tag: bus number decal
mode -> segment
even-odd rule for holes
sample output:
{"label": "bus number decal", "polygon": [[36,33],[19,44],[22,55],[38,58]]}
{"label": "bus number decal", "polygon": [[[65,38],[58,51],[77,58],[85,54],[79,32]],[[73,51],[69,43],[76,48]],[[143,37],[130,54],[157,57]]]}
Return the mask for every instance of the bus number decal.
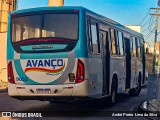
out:
{"label": "bus number decal", "polygon": [[16,80],[19,81],[28,81],[28,78],[26,77],[16,77]]}

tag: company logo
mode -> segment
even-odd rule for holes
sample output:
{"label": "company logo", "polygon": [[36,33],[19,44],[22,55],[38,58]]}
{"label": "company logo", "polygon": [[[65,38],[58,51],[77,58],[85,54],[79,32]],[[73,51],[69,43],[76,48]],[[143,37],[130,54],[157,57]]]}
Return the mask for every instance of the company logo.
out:
{"label": "company logo", "polygon": [[[63,71],[65,67],[65,61],[64,63],[63,59],[52,59],[50,60],[28,60],[26,65],[25,72],[25,73],[30,72],[36,71],[39,72],[43,72],[57,74],[61,72],[63,72]],[[48,69],[51,68],[53,69]]]}
{"label": "company logo", "polygon": [[32,48],[33,50],[38,49],[50,49],[54,47],[52,46],[32,46]]}
{"label": "company logo", "polygon": [[2,117],[11,117],[11,112],[2,112]]}

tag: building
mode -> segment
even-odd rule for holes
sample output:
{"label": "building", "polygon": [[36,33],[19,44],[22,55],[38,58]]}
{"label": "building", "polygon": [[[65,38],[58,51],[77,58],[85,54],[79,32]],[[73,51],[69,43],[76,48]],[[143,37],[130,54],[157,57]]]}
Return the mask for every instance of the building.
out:
{"label": "building", "polygon": [[141,26],[137,25],[123,25],[126,26],[128,28],[129,28],[137,32],[141,33]]}
{"label": "building", "polygon": [[18,0],[0,0],[0,33],[4,32],[2,33],[7,32],[7,28],[8,18],[8,13],[16,9],[16,1]]}
{"label": "building", "polygon": [[0,0],[0,81],[5,81],[6,83],[7,79],[7,67],[6,52],[7,34],[8,18],[8,13],[16,9],[17,2],[16,1],[18,0]]}

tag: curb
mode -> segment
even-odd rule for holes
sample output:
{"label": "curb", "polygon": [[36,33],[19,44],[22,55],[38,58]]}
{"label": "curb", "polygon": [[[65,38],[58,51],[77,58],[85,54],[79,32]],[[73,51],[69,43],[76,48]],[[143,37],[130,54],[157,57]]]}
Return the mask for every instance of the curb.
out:
{"label": "curb", "polygon": [[144,112],[149,113],[150,111],[149,110],[144,108],[143,105],[145,102],[148,102],[146,101],[144,102],[142,102],[139,106],[139,108],[140,112]]}
{"label": "curb", "polygon": [[[158,116],[145,116],[145,119],[150,120],[158,120],[160,117],[160,113],[157,111],[152,111],[146,108],[145,109],[143,105],[149,101],[144,101],[146,102],[142,102],[139,106],[139,111],[144,114],[144,113],[151,114],[156,114]],[[152,105],[151,104],[151,106],[152,106]]]}
{"label": "curb", "polygon": [[7,89],[7,87],[2,87],[4,88],[0,88],[0,92],[7,92],[8,87]]}
{"label": "curb", "polygon": [[[158,113],[156,114],[160,115],[159,111],[157,111],[157,108],[152,104],[149,105],[147,109],[146,107],[145,109],[144,104],[147,104],[149,101],[144,101],[146,102],[142,102],[139,106],[139,110],[143,113],[143,112],[148,113]],[[152,111],[151,109],[152,107]],[[147,105],[145,105],[145,106],[146,106]],[[149,110],[149,108],[150,108],[150,109]]]}

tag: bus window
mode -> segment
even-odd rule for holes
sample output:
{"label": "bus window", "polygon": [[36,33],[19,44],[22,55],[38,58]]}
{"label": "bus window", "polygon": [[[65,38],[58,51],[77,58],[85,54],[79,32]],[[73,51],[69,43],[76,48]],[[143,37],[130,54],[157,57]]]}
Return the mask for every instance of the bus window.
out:
{"label": "bus window", "polygon": [[138,51],[137,50],[138,53],[138,57],[142,58],[141,57],[141,46],[140,39],[137,39],[138,47],[137,45]]}
{"label": "bus window", "polygon": [[[20,41],[37,38],[50,38],[48,37],[55,38],[60,38],[78,41],[78,15],[76,14],[43,14],[41,15],[30,15],[26,16],[18,17],[12,19],[12,38],[13,36],[12,42],[14,43],[18,41]],[[18,39],[14,37],[15,33],[18,38]],[[23,37],[21,39],[20,37],[22,33]],[[18,24],[21,27],[17,27]],[[18,31],[21,34],[17,34]],[[16,28],[13,27],[16,25]]]}
{"label": "bus window", "polygon": [[136,48],[136,56],[137,58],[140,57],[140,46],[139,39],[135,38]]}
{"label": "bus window", "polygon": [[87,35],[89,43],[88,44],[90,54],[91,53],[93,52],[92,44],[91,35],[91,30],[90,21],[88,19],[87,24]]}
{"label": "bus window", "polygon": [[141,59],[143,56],[144,48],[143,44],[144,45],[143,41],[144,40],[140,39],[140,49]]}
{"label": "bus window", "polygon": [[[14,30],[15,32],[15,34],[12,34],[12,40],[15,40],[12,42],[16,42],[17,40],[17,42],[21,40],[22,37],[21,26],[17,24],[13,24],[12,29],[13,32]],[[15,30],[16,30],[17,31],[15,31]]]}
{"label": "bus window", "polygon": [[95,54],[100,53],[98,40],[97,33],[97,28],[96,24],[91,24],[91,32],[92,42],[93,54]]}
{"label": "bus window", "polygon": [[115,37],[116,49],[116,53],[118,56],[120,52],[119,47],[119,41],[118,32],[119,31],[115,30],[115,35],[114,33]]}
{"label": "bus window", "polygon": [[39,37],[37,33],[37,29],[32,27],[24,26],[23,29],[24,29],[23,34],[23,40],[26,39],[30,38],[34,38],[35,36]]}
{"label": "bus window", "polygon": [[133,36],[131,36],[130,39],[131,52],[131,56],[133,57]]}
{"label": "bus window", "polygon": [[35,36],[36,38],[40,36],[40,29],[39,28],[35,28]]}
{"label": "bus window", "polygon": [[110,29],[111,39],[111,53],[112,55],[116,55],[116,43],[115,38],[114,29]]}
{"label": "bus window", "polygon": [[132,40],[133,46],[133,56],[131,57],[136,57],[136,45],[135,40],[136,40],[134,36],[133,38],[133,42]]}
{"label": "bus window", "polygon": [[123,42],[123,37],[122,32],[120,32],[118,31],[119,44],[119,55],[124,55]]}
{"label": "bus window", "polygon": [[[71,14],[65,13],[61,14],[57,13],[46,13],[38,15],[32,14],[30,13],[29,15],[13,17],[11,21],[12,35],[12,42],[15,50],[19,53],[30,53],[59,52],[67,52],[73,50],[78,40],[78,14]],[[48,44],[57,46],[61,46],[59,47],[48,48],[42,49],[32,49],[31,45],[37,45],[39,44]],[[63,43],[60,41],[64,41]]]}

